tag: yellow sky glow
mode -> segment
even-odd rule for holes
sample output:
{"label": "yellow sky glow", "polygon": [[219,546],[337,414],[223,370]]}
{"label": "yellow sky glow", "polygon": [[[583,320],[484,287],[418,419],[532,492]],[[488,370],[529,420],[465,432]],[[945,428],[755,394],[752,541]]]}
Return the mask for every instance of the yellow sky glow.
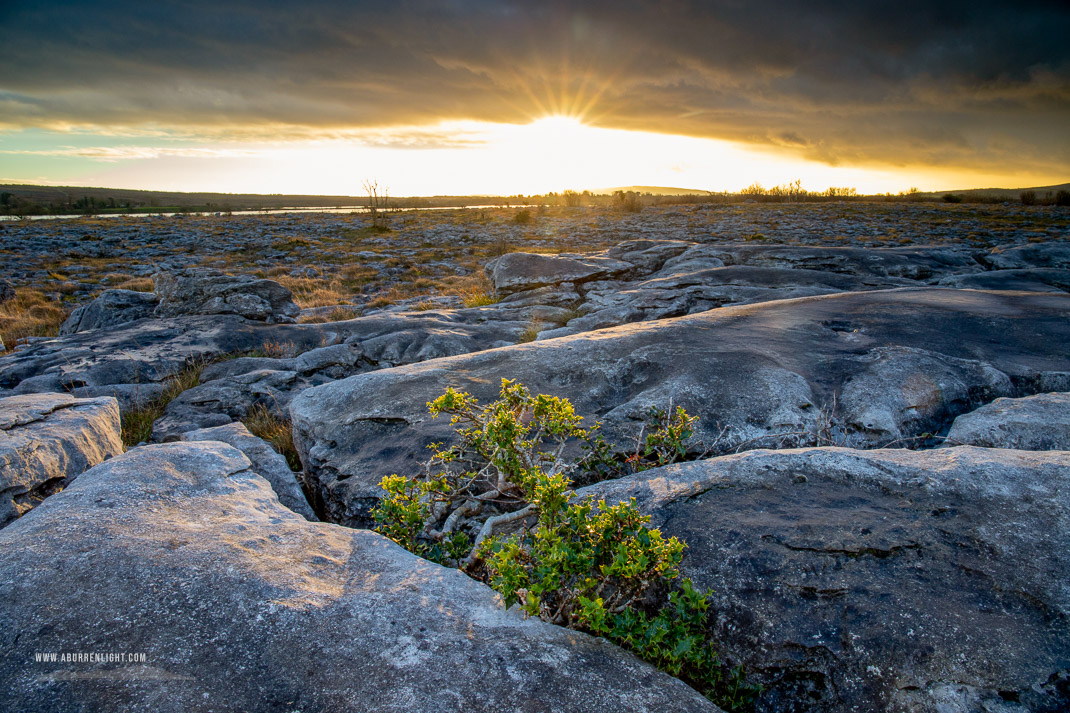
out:
{"label": "yellow sky glow", "polygon": [[434,127],[394,127],[323,139],[268,143],[216,143],[181,151],[165,151],[148,159],[133,149],[129,159],[103,158],[82,178],[86,185],[190,191],[360,195],[363,180],[375,179],[394,195],[528,195],[568,189],[581,190],[633,185],[664,186],[734,192],[757,181],[767,187],[800,179],[804,188],[820,191],[831,186],[850,186],[865,194],[905,191],[913,186],[928,190],[1007,185],[1040,185],[1046,177],[972,173],[926,166],[882,167],[835,166],[799,159],[786,149],[756,148],[725,141],[666,134],[598,128],[567,116],[550,116],[522,125],[466,121],[444,122]]}

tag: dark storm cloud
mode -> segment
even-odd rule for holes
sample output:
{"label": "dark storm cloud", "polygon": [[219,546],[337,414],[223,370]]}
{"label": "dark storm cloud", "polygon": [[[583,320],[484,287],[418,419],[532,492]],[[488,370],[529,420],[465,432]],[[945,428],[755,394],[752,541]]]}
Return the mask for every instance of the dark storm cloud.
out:
{"label": "dark storm cloud", "polygon": [[548,112],[579,113],[598,125],[739,140],[786,148],[830,163],[863,161],[918,162],[961,166],[1066,170],[1070,163],[1070,9],[1065,2],[1004,3],[762,2],[482,2],[478,0],[395,2],[174,2],[168,3],[54,2],[38,1],[0,4],[0,124],[19,126],[74,124],[216,126],[237,131],[282,124],[296,131],[427,124],[449,117],[521,122]]}

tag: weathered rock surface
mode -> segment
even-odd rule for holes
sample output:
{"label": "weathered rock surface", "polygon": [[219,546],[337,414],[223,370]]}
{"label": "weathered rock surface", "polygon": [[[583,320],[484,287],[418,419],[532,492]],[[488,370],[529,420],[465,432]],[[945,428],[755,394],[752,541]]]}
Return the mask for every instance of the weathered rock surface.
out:
{"label": "weathered rock surface", "polygon": [[145,318],[153,317],[157,302],[155,294],[128,290],[106,290],[91,302],[76,308],[61,326],[59,332],[63,335],[129,323]]}
{"label": "weathered rock surface", "polygon": [[278,497],[281,504],[310,521],[318,520],[308,503],[294,473],[288,466],[285,458],[277,452],[266,442],[250,433],[243,423],[233,423],[227,425],[187,432],[182,435],[182,441],[219,441],[237,448],[251,461],[253,470],[267,480]]}
{"label": "weathered rock surface", "polygon": [[1005,448],[1027,450],[1055,450],[1070,451],[1070,392],[1038,394],[1022,398],[1000,398],[973,411],[957,416],[947,436],[947,445],[963,444],[995,448]]}
{"label": "weathered rock surface", "polygon": [[377,484],[384,475],[416,472],[426,444],[442,440],[452,434],[447,419],[431,420],[425,405],[450,386],[470,392],[485,403],[495,398],[502,378],[517,379],[534,391],[568,397],[583,417],[602,420],[608,442],[624,444],[636,436],[650,409],[677,403],[699,418],[695,434],[716,450],[833,443],[869,447],[944,429],[956,416],[1000,395],[1032,393],[1070,369],[1070,294],[965,291],[927,288],[851,293],[724,308],[675,319],[637,324],[354,376],[302,392],[290,405],[296,442],[311,483],[333,521],[367,525],[367,510],[379,493]]}
{"label": "weathered rock surface", "polygon": [[[420,712],[546,710],[565,711],[713,711],[717,708],[688,687],[604,641],[507,612],[491,590],[460,573],[420,560],[377,534],[306,521],[280,505],[273,492],[242,453],[222,443],[204,442],[143,446],[84,473],[73,485],[0,533],[0,709],[30,713],[79,710],[226,711],[409,711]],[[36,652],[144,653],[145,661],[36,662]]]}
{"label": "weathered rock surface", "polygon": [[963,275],[954,275],[940,279],[937,284],[944,286],[967,289],[1036,291],[1070,291],[1070,270],[1049,268],[1031,268],[1027,269],[1009,269]]}
{"label": "weathered rock surface", "polygon": [[914,713],[979,713],[983,711],[1053,711],[1070,709],[1070,569],[1065,554],[1070,544],[1070,453],[956,448],[922,451],[825,448],[751,452],[662,468],[580,490],[611,502],[634,497],[656,527],[687,542],[682,570],[699,586],[713,588],[714,631],[721,649],[739,658],[765,687],[757,711],[910,711]]}
{"label": "weathered rock surface", "polygon": [[36,394],[0,398],[0,527],[4,527],[39,503],[47,496],[63,487],[86,469],[123,452],[120,434],[120,416],[117,402],[112,398],[79,399],[66,394]]}
{"label": "weathered rock surface", "polygon": [[503,295],[518,291],[564,283],[578,283],[623,273],[634,269],[634,265],[604,256],[552,256],[517,252],[504,255],[489,262],[486,267],[487,274],[491,277],[497,292]]}
{"label": "weathered rock surface", "polygon": [[15,295],[15,291],[13,285],[7,280],[0,279],[0,304],[14,299]]}
{"label": "weathered rock surface", "polygon": [[373,369],[478,351],[514,343],[526,327],[526,323],[507,320],[481,322],[465,313],[424,313],[420,315],[372,316],[331,325],[336,340],[349,333],[344,342],[307,350],[290,359],[272,359],[245,357],[210,365],[202,375],[201,384],[184,392],[171,402],[153,429],[153,440],[158,441],[174,440],[186,431],[223,425],[244,418],[251,408],[261,405],[280,415],[284,414],[293,398],[304,389]]}
{"label": "weathered rock surface", "polygon": [[235,314],[252,320],[279,323],[294,322],[301,310],[293,301],[291,291],[275,281],[247,276],[232,276],[213,270],[191,268],[171,273],[163,271],[155,276],[155,292],[159,302],[155,314],[160,317],[170,317],[199,314]]}
{"label": "weathered rock surface", "polygon": [[996,249],[984,257],[984,261],[997,269],[1048,268],[1070,269],[1070,243],[1064,242],[1046,242],[1014,246],[1006,249]]}
{"label": "weathered rock surface", "polygon": [[[125,410],[159,394],[159,384],[191,363],[208,363],[201,380],[240,376],[256,370],[293,371],[298,368],[292,357],[307,354],[301,362],[302,376],[295,384],[299,388],[368,369],[493,348],[516,342],[531,323],[517,320],[519,310],[506,310],[506,319],[490,319],[486,310],[459,310],[455,312],[428,312],[372,316],[330,324],[268,324],[231,315],[197,316],[150,320],[45,340],[0,358],[0,388],[22,393],[69,391],[78,395],[114,395]],[[285,358],[245,357],[231,359],[235,354],[282,353]],[[320,353],[317,349],[347,343],[345,348]],[[251,393],[242,396],[243,402],[254,403],[258,397]],[[201,422],[199,427],[222,425],[218,420],[214,423]],[[243,384],[236,382],[230,385],[241,391]],[[357,357],[340,359],[343,352]],[[223,358],[227,360],[215,365],[210,362]]]}
{"label": "weathered rock surface", "polygon": [[894,346],[876,348],[857,359],[865,365],[864,370],[848,379],[843,387],[840,399],[844,423],[850,428],[869,435],[871,443],[882,440],[887,444],[927,432],[939,431],[954,414],[962,413],[976,405],[1016,392],[1011,380],[1007,374],[982,361],[956,358],[919,348]]}
{"label": "weathered rock surface", "polygon": [[[522,253],[508,254],[487,265],[504,302],[512,304],[565,306],[582,313],[563,327],[542,330],[539,339],[553,338],[628,323],[674,317],[709,310],[728,304],[744,304],[815,295],[919,285],[936,281],[964,279],[984,271],[984,252],[961,247],[932,246],[868,249],[853,247],[826,247],[690,243],[683,241],[629,240],[601,253],[552,257]],[[614,269],[598,269],[599,261],[612,261]],[[1053,287],[1033,281],[1044,292]]]}
{"label": "weathered rock surface", "polygon": [[89,393],[111,393],[125,402],[151,393],[151,386],[172,376],[192,362],[206,362],[223,355],[261,350],[267,345],[289,344],[294,350],[308,350],[327,340],[340,338],[338,333],[319,325],[273,325],[250,321],[232,314],[149,320],[45,340],[0,357],[0,388],[7,388],[19,393],[57,392],[67,391],[80,396]]}

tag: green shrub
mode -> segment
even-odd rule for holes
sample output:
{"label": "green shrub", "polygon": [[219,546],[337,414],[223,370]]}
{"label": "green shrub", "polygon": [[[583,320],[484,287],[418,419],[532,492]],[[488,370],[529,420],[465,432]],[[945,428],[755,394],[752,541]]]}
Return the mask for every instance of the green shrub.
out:
{"label": "green shrub", "polygon": [[[699,689],[728,711],[744,708],[759,690],[746,684],[741,669],[729,671],[719,660],[707,634],[708,596],[679,575],[684,543],[647,526],[649,522],[633,502],[613,504],[574,496],[573,477],[602,479],[670,463],[686,456],[695,420],[683,408],[654,410],[631,455],[618,455],[601,437],[598,425],[586,430],[569,400],[546,395],[533,396],[521,384],[503,379],[499,399],[483,407],[471,395],[451,389],[428,405],[432,417],[449,414],[460,441],[454,445],[432,444],[432,456],[417,477],[389,476],[380,482],[387,495],[374,512],[378,531],[417,554],[440,563],[459,566],[499,591],[507,606],[518,605],[527,613],[556,624],[604,636]],[[578,443],[583,456],[571,460],[565,454]],[[521,530],[505,536],[502,529]]]}

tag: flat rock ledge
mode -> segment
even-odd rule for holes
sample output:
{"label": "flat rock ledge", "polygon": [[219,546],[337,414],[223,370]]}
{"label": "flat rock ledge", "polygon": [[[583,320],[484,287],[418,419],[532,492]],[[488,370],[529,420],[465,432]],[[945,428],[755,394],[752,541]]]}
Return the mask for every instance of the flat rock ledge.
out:
{"label": "flat rock ledge", "polygon": [[[0,533],[0,710],[34,712],[131,710],[167,713],[183,711],[406,711],[434,713],[453,711],[719,711],[693,690],[607,642],[506,611],[493,591],[460,573],[421,560],[375,533],[309,522],[281,506],[271,488],[241,452],[218,441],[142,446],[85,472],[67,488]],[[37,661],[35,653],[137,653],[138,661]]]}
{"label": "flat rock ledge", "polygon": [[948,434],[947,441],[948,445],[967,444],[988,447],[1030,450],[1070,450],[1070,392],[1035,394],[1020,399],[1000,398],[973,411],[956,418]]}
{"label": "flat rock ledge", "polygon": [[68,394],[44,393],[0,398],[0,527],[6,526],[87,469],[124,451],[120,435],[120,414],[118,404],[114,398],[76,398]]}
{"label": "flat rock ledge", "polygon": [[1070,710],[1070,475],[1070,451],[1039,452],[961,447],[923,451],[822,448],[751,452],[657,469],[616,481],[604,482],[579,491],[613,502],[634,497],[656,527],[687,542],[682,571],[700,587],[713,587],[714,633],[721,651],[736,656],[765,688],[757,708],[758,713],[880,711],[923,713],[1038,713]]}
{"label": "flat rock ledge", "polygon": [[285,458],[272,448],[266,441],[253,435],[243,423],[237,422],[216,427],[194,430],[182,434],[181,441],[219,441],[237,448],[251,461],[254,470],[268,481],[279,499],[281,504],[310,521],[318,521],[303,492],[294,472],[290,470]]}
{"label": "flat rock ledge", "polygon": [[627,445],[637,436],[651,409],[679,405],[698,418],[695,435],[716,452],[831,444],[873,449],[892,443],[916,445],[924,434],[944,432],[955,417],[999,397],[1048,391],[1069,376],[1070,295],[908,288],[802,298],[723,308],[689,316],[635,324],[364,373],[303,391],[289,404],[295,439],[318,509],[334,522],[369,527],[369,511],[381,493],[377,485],[385,475],[417,473],[426,445],[453,436],[449,419],[429,417],[426,404],[450,387],[469,392],[485,404],[497,397],[502,378],[518,380],[534,392],[567,397],[587,422],[600,420],[608,443]]}

